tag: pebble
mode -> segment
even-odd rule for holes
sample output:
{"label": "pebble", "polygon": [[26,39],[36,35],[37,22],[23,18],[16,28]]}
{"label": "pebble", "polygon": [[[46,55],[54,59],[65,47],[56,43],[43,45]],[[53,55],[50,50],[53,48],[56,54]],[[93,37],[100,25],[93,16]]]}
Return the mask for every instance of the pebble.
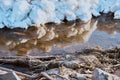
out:
{"label": "pebble", "polygon": [[119,77],[116,75],[111,74],[104,71],[98,68],[96,68],[93,73],[93,80],[120,80],[120,77]]}

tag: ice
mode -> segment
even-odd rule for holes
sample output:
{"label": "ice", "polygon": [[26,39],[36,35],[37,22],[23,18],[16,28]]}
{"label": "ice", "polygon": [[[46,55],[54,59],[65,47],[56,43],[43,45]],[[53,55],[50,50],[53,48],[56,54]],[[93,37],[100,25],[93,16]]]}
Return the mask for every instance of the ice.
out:
{"label": "ice", "polygon": [[3,9],[1,10],[5,12],[6,11],[11,8],[12,8],[12,4],[14,3],[14,0],[0,0],[0,8]]}
{"label": "ice", "polygon": [[115,12],[114,15],[115,16],[114,19],[120,19],[120,10],[119,10]]}
{"label": "ice", "polygon": [[6,27],[11,28],[21,27],[22,28],[28,28],[30,26],[37,26],[44,25],[44,24],[49,22],[60,23],[65,19],[68,21],[72,21],[78,19],[79,19],[86,22],[92,19],[92,15],[96,17],[102,15],[99,13],[106,13],[113,12],[114,14],[114,19],[120,19],[120,0],[0,0],[0,28]]}
{"label": "ice", "polygon": [[77,19],[76,18],[76,14],[75,16],[74,12],[70,11],[66,11],[66,14],[65,15],[67,20],[70,21]]}
{"label": "ice", "polygon": [[44,11],[37,6],[34,6],[32,9],[32,10],[29,16],[30,16],[30,18],[34,24],[38,25],[43,24],[45,24],[46,20],[47,22],[47,17],[45,11]]}
{"label": "ice", "polygon": [[27,18],[28,14],[28,13],[30,10],[30,4],[25,0],[18,0],[20,1],[17,0],[13,5],[11,14],[10,15],[8,19],[9,23],[10,26],[13,27],[18,27],[27,26],[26,23],[23,23],[26,18]]}

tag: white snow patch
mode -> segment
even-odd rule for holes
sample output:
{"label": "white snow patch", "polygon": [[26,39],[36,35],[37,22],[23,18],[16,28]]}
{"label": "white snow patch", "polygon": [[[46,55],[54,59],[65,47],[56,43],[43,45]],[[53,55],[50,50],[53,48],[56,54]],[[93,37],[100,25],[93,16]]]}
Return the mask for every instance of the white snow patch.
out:
{"label": "white snow patch", "polygon": [[40,24],[44,24],[50,22],[60,23],[61,22],[65,19],[68,21],[77,20],[75,19],[80,19],[84,21],[87,21],[91,19],[93,14],[95,16],[100,16],[100,12],[106,13],[111,12],[115,12],[114,19],[120,19],[120,0],[0,0],[0,28],[2,28],[6,26],[10,28],[15,28],[17,27],[26,28],[30,26],[40,26]]}

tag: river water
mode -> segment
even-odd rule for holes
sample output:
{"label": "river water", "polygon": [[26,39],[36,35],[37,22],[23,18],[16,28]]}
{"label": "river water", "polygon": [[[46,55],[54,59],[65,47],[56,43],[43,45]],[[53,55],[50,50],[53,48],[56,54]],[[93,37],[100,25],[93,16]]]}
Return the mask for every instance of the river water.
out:
{"label": "river water", "polygon": [[45,25],[45,26],[43,25],[37,28],[35,27],[31,27],[28,29],[27,30],[23,29],[11,29],[5,28],[0,30],[0,56],[15,56],[13,55],[23,56],[27,55],[38,56],[56,54],[60,54],[73,53],[80,50],[85,48],[96,47],[100,46],[101,48],[105,49],[109,48],[113,48],[117,46],[120,46],[120,20],[114,20],[110,17],[107,16],[109,15],[104,15],[100,17],[92,20],[85,23],[78,20],[73,22],[69,22],[65,23],[57,24],[50,23]]}

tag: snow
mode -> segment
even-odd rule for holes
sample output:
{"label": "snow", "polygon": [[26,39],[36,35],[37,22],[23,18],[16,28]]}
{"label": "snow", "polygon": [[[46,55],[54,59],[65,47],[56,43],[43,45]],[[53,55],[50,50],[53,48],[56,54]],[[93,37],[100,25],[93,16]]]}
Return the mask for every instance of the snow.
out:
{"label": "snow", "polygon": [[100,12],[104,13],[108,13],[111,12],[115,13],[114,15],[114,19],[120,19],[120,0],[0,0],[0,28],[6,27],[11,28],[21,27],[22,28],[28,28],[30,26],[37,26],[44,25],[44,24],[49,22],[60,23],[65,19],[68,21],[70,21],[74,20],[79,19],[86,22],[87,21],[91,20],[93,14],[95,16],[99,16],[101,15]]}

